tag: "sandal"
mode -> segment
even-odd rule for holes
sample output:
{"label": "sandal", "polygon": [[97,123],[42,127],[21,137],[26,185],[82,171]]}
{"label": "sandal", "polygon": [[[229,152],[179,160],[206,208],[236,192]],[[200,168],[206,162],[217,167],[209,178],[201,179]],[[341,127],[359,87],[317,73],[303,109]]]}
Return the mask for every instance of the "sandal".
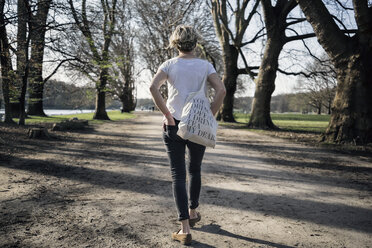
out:
{"label": "sandal", "polygon": [[180,229],[179,231],[172,233],[172,240],[179,241],[181,244],[186,245],[190,245],[192,240],[192,238],[191,234],[180,234],[178,233],[182,230]]}
{"label": "sandal", "polygon": [[199,212],[197,212],[197,217],[192,219],[189,219],[189,223],[190,227],[194,227],[196,223],[200,221],[201,220],[201,216]]}

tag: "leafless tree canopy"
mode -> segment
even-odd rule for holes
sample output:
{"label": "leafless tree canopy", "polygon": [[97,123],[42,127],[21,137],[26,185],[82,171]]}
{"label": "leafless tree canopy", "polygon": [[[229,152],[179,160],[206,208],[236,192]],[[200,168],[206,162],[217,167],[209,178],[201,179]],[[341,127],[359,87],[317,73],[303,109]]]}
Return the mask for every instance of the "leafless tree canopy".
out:
{"label": "leafless tree canopy", "polygon": [[314,59],[313,62],[307,65],[307,69],[309,72],[309,76],[303,76],[299,77],[298,82],[297,90],[304,93],[308,104],[312,107],[317,109],[318,114],[322,114],[322,108],[326,109],[328,114],[331,114],[331,106],[335,96],[337,84],[336,77],[336,72],[334,68],[327,55],[323,55],[320,59]]}

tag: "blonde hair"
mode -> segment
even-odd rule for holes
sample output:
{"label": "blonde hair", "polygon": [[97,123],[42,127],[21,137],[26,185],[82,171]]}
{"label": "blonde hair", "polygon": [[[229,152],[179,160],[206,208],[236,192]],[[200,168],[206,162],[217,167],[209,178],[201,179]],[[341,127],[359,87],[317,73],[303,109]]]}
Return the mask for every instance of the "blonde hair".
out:
{"label": "blonde hair", "polygon": [[193,50],[196,46],[197,42],[200,38],[200,36],[197,32],[192,26],[184,25],[178,25],[172,34],[169,40],[169,47],[172,48],[176,48],[181,51],[185,52],[189,52]]}

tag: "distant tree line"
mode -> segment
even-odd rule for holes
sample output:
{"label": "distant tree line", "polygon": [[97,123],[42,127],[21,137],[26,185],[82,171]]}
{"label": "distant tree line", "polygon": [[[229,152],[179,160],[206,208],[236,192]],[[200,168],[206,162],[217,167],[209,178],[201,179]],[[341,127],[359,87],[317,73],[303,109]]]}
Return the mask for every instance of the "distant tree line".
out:
{"label": "distant tree line", "polygon": [[[49,80],[44,89],[44,100],[43,104],[45,109],[94,109],[95,90],[93,87],[85,86],[78,86],[60,81],[56,80]],[[326,107],[328,102],[326,95],[321,91],[317,92],[311,91],[303,92],[276,95],[272,97],[270,108],[272,113],[280,113],[293,112],[307,114],[307,113],[326,114],[330,114],[330,109]],[[252,109],[252,105],[253,97],[235,97],[234,112],[239,112],[250,113]],[[110,95],[106,100],[106,107],[116,109],[122,108],[122,102],[116,98]],[[152,99],[148,98],[143,98],[141,99],[137,99],[136,106],[145,110],[154,106]],[[320,107],[313,104],[315,94],[318,102],[325,103]],[[3,100],[0,96],[0,109],[2,106]],[[0,88],[0,95],[2,92]]]}
{"label": "distant tree line", "polygon": [[[44,87],[43,103],[44,109],[95,109],[95,91],[94,87],[84,86],[78,86],[74,84],[64,82],[52,79],[47,82]],[[118,109],[122,107],[120,100],[119,100],[111,95],[110,94],[106,101],[107,108]],[[0,108],[4,108],[2,96],[0,97]],[[0,88],[0,94],[3,92]]]}

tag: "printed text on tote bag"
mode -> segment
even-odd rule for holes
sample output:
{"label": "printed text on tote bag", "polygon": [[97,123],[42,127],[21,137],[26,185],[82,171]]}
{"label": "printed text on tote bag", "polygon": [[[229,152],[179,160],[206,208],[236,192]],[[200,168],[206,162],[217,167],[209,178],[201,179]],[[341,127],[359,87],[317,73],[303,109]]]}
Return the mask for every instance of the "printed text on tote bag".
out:
{"label": "printed text on tote bag", "polygon": [[213,116],[207,114],[209,110],[205,103],[204,99],[197,98],[196,100],[194,97],[192,104],[193,104],[193,108],[191,110],[187,123],[187,131],[191,133],[193,133],[199,136],[206,138],[210,140],[215,141],[215,135],[211,133],[204,130],[203,126],[208,126],[213,128]]}

